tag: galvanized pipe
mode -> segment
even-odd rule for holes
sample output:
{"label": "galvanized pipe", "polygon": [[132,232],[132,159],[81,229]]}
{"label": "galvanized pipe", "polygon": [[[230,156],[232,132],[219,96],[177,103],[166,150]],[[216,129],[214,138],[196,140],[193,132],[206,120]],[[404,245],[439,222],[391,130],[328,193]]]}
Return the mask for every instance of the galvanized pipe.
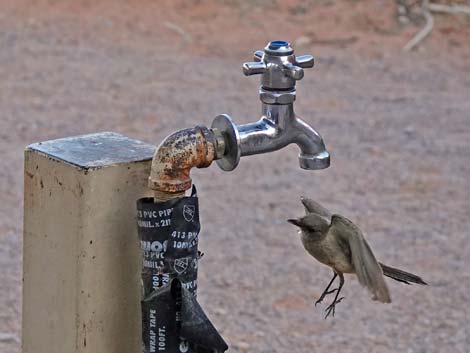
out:
{"label": "galvanized pipe", "polygon": [[202,168],[208,167],[215,159],[219,158],[223,155],[225,146],[223,137],[218,131],[214,131],[202,126],[195,126],[197,127],[180,130],[168,136],[158,147],[155,153],[152,161],[151,172],[149,179],[149,186],[155,193],[155,197],[156,201],[165,201],[174,198],[184,196],[185,191],[191,188],[192,182],[190,176],[190,172],[193,167]]}

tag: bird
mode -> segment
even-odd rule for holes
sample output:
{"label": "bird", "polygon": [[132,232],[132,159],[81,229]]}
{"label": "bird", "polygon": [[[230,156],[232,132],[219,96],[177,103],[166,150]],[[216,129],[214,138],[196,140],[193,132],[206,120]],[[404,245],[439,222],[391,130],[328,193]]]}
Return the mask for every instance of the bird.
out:
{"label": "bird", "polygon": [[[335,293],[334,299],[326,309],[325,320],[329,315],[334,316],[336,305],[345,298],[339,296],[344,284],[344,274],[356,274],[360,284],[368,289],[372,295],[372,299],[384,303],[390,303],[391,299],[388,287],[384,279],[384,275],[402,283],[428,285],[420,276],[380,263],[376,259],[360,228],[347,218],[338,214],[334,214],[314,200],[301,196],[301,201],[305,209],[305,216],[299,218],[286,220],[290,223],[300,228],[301,240],[306,251],[317,260],[333,269],[333,278],[314,305],[321,303],[327,295]],[[329,290],[337,277],[339,277],[339,288]]]}

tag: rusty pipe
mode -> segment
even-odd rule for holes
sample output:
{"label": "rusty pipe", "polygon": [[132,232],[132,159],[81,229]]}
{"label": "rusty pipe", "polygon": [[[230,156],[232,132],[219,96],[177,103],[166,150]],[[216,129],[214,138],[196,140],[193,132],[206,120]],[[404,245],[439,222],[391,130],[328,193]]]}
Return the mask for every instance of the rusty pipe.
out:
{"label": "rusty pipe", "polygon": [[193,167],[202,168],[208,167],[214,160],[220,158],[224,154],[225,144],[222,134],[217,129],[209,129],[204,126],[195,126],[197,127],[180,130],[170,135],[158,146],[153,158],[149,180],[149,187],[154,190],[155,196],[155,201],[165,201],[172,198],[184,196],[185,191],[191,188],[192,182],[190,176],[190,172]]}

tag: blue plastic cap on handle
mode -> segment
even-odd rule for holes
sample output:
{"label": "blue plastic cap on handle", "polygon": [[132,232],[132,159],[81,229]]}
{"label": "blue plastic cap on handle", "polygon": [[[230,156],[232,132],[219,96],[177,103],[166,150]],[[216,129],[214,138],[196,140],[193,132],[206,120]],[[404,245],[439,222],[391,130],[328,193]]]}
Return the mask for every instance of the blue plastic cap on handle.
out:
{"label": "blue plastic cap on handle", "polygon": [[283,47],[289,46],[289,43],[286,41],[281,40],[278,40],[270,42],[269,47],[269,49],[275,50],[280,48]]}

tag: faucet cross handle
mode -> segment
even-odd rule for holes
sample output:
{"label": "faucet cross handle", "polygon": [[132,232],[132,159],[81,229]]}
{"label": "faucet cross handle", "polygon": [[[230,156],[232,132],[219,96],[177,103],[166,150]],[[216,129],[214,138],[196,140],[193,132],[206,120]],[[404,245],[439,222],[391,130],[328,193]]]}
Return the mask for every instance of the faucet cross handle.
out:
{"label": "faucet cross handle", "polygon": [[290,44],[290,42],[276,40],[268,43],[263,51],[259,50],[254,53],[254,62],[248,62],[243,64],[243,71],[246,76],[257,74],[262,74],[261,83],[262,87],[268,90],[293,90],[295,87],[295,82],[303,78],[304,74],[304,68],[310,68],[314,66],[314,58],[310,55],[295,56],[294,51]]}

